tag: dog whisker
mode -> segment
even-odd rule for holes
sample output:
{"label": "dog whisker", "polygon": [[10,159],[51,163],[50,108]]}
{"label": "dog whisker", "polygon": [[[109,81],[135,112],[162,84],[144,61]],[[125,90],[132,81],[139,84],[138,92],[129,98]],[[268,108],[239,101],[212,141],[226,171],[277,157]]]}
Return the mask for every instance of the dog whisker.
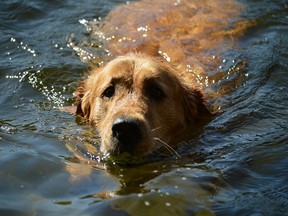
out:
{"label": "dog whisker", "polygon": [[151,128],[151,132],[154,132],[162,128],[162,126],[159,126],[159,127],[152,129]]}
{"label": "dog whisker", "polygon": [[154,136],[154,140],[158,142],[163,146],[171,153],[178,157],[178,158],[182,158],[181,157],[174,148],[170,146],[170,145],[159,138],[155,137]]}

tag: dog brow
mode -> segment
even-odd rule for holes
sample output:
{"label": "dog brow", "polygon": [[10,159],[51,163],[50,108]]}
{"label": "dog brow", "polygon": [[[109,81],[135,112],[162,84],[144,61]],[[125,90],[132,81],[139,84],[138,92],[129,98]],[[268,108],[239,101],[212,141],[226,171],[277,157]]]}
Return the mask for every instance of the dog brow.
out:
{"label": "dog brow", "polygon": [[110,82],[112,85],[123,84],[128,85],[132,85],[133,81],[134,80],[130,77],[132,76],[122,75],[120,76],[112,77]]}

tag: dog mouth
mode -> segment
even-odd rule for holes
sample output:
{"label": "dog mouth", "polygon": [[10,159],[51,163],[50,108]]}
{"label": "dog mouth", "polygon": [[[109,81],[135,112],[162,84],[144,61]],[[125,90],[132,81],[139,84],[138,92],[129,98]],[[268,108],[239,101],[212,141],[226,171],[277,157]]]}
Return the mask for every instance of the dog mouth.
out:
{"label": "dog mouth", "polygon": [[159,126],[154,127],[153,126],[151,130],[151,125],[147,123],[143,117],[135,116],[120,115],[115,117],[111,124],[106,130],[100,130],[100,149],[99,149],[103,156],[101,161],[110,163],[125,164],[136,164],[143,163],[149,161],[157,161],[159,157],[161,158],[172,157],[178,159],[180,158],[180,156],[170,143],[168,138],[164,139],[160,136],[163,132],[163,127]]}
{"label": "dog mouth", "polygon": [[69,137],[69,143],[66,144],[72,152],[79,158],[85,160],[89,159],[89,163],[94,163],[98,167],[103,165],[106,166],[118,164],[119,165],[130,166],[144,164],[148,162],[153,162],[169,158],[178,159],[180,157],[176,151],[169,145],[167,141],[157,137],[157,132],[163,128],[161,127],[157,127],[153,129],[143,120],[132,117],[120,117],[116,117],[110,126],[108,130],[100,130],[96,126],[83,131],[84,139],[75,135],[75,140]]}

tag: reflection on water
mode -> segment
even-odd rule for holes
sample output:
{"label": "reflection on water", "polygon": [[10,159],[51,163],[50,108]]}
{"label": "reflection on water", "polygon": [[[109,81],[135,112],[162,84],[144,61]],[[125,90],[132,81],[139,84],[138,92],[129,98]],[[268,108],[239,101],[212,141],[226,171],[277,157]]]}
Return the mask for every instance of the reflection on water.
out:
{"label": "reflection on water", "polygon": [[[73,93],[78,80],[86,74],[87,69],[91,64],[100,65],[124,49],[114,49],[125,46],[130,47],[132,42],[124,38],[128,30],[124,28],[116,30],[119,36],[112,38],[116,29],[106,30],[110,26],[102,27],[103,19],[112,8],[122,1],[89,1],[31,1],[0,2],[0,101],[1,105],[0,114],[0,215],[7,215],[159,215],[216,215],[287,215],[288,198],[287,175],[288,158],[287,139],[287,70],[287,2],[280,0],[276,2],[264,1],[241,1],[241,5],[232,1],[224,1],[223,10],[231,10],[231,19],[212,22],[220,28],[228,22],[238,23],[238,32],[230,33],[242,35],[236,41],[226,37],[220,38],[232,42],[221,48],[223,41],[217,36],[212,40],[209,34],[198,40],[198,36],[193,39],[194,43],[186,43],[199,48],[193,55],[198,55],[197,64],[206,69],[205,73],[198,76],[195,72],[194,62],[185,63],[184,68],[198,83],[207,95],[212,109],[223,111],[202,129],[198,136],[189,142],[179,145],[177,151],[182,154],[178,160],[167,157],[147,163],[131,166],[108,163],[98,163],[97,155],[87,155],[87,147],[89,152],[97,152],[97,137],[91,136],[89,129],[76,123],[75,117],[58,111],[56,107],[73,104]],[[132,33],[135,40],[146,43],[154,27],[142,22],[154,17],[145,17],[133,20],[130,26],[139,23]],[[159,35],[153,41],[159,49],[159,55],[172,63],[180,53],[162,49],[167,42]],[[180,9],[196,15],[199,3],[203,7],[204,3],[199,1],[185,1],[189,6]],[[107,17],[114,23],[123,20],[132,20],[128,17],[113,21],[113,13],[124,13],[128,6],[122,6]],[[199,43],[208,43],[213,49],[200,49]],[[78,158],[66,148],[70,141],[72,150],[77,150]],[[171,8],[181,7],[181,1],[173,1]],[[236,26],[228,25],[222,32],[228,32]],[[211,8],[220,7],[215,1],[211,1]],[[152,11],[163,5],[149,6]],[[170,26],[179,16],[171,17],[174,21],[169,23]],[[100,27],[106,29],[105,32],[98,31]],[[203,11],[209,14],[209,6]],[[249,27],[247,31],[242,31],[244,26]],[[166,29],[156,29],[161,33]],[[229,5],[237,6],[229,9]],[[185,36],[184,31],[180,35]]]}
{"label": "reflection on water", "polygon": [[[51,102],[51,105],[58,107],[63,106],[65,102],[69,101],[68,100],[65,96],[67,88],[66,86],[63,86],[62,89],[56,90],[54,86],[45,84],[42,82],[45,80],[44,78],[49,71],[46,71],[50,69],[44,68],[40,63],[39,65],[35,65],[33,64],[28,68],[23,71],[22,71],[15,75],[6,75],[7,80],[8,79],[15,79],[21,83],[22,82],[28,82],[32,87],[36,89],[40,92],[47,98],[48,102]],[[36,50],[35,50],[31,48],[26,44],[21,41],[21,42],[17,41],[15,38],[11,37],[10,41],[16,45],[16,49],[22,49],[26,54],[30,55],[34,58],[38,56]],[[62,51],[63,47],[59,47],[56,43],[55,48],[56,48]],[[11,56],[12,53],[8,52],[7,51],[6,56]],[[13,61],[12,57],[10,57],[9,57],[9,61]]]}

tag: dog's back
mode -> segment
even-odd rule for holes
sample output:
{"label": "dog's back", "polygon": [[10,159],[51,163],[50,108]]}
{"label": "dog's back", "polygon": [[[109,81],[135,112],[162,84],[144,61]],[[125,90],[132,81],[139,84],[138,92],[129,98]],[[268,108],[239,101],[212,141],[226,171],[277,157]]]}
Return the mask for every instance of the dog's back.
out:
{"label": "dog's back", "polygon": [[[186,70],[194,71],[195,73],[200,74],[207,70],[213,63],[207,56],[211,57],[211,50],[222,49],[233,46],[235,38],[239,37],[250,24],[249,22],[239,20],[239,13],[243,7],[240,3],[230,0],[225,1],[219,0],[208,0],[204,1],[187,0],[183,1],[177,0],[161,0],[155,1],[147,0],[143,0],[124,5],[117,6],[105,19],[101,29],[101,40],[105,48],[114,56],[122,55],[134,51],[144,53],[154,56],[161,56],[169,62],[178,64]],[[99,27],[95,26],[96,36]]]}

